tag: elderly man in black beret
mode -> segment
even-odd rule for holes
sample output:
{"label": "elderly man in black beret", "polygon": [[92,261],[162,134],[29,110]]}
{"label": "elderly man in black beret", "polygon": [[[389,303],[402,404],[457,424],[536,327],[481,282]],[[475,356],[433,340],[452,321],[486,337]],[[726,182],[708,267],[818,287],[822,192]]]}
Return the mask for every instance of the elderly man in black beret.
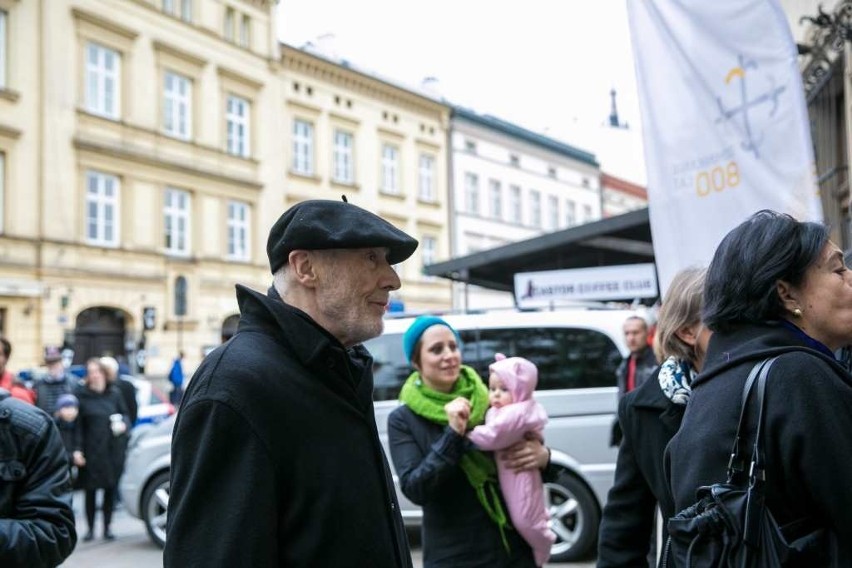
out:
{"label": "elderly man in black beret", "polygon": [[267,248],[274,284],[265,295],[238,285],[237,294],[241,315],[238,332],[225,344],[213,351],[196,371],[185,394],[173,437],[167,544],[164,556],[165,567],[345,567],[411,567],[411,559],[391,476],[377,433],[372,402],[372,358],[360,343],[381,334],[390,292],[401,287],[392,265],[407,259],[417,247],[417,241],[376,215],[349,203],[317,200],[297,204],[282,215],[270,231]]}

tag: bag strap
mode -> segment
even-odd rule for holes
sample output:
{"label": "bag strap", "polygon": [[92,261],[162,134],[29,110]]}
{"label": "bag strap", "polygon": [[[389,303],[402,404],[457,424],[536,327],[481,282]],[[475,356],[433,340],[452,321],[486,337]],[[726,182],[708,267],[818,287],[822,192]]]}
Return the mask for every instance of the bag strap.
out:
{"label": "bag strap", "polygon": [[[754,365],[747,378],[743,390],[742,395],[741,410],[736,433],[727,468],[727,483],[732,484],[736,475],[745,471],[745,462],[743,454],[741,450],[741,441],[743,437],[745,421],[747,414],[748,404],[748,400],[757,378],[761,371],[774,358],[763,360]],[[762,398],[761,394],[758,395]]]}

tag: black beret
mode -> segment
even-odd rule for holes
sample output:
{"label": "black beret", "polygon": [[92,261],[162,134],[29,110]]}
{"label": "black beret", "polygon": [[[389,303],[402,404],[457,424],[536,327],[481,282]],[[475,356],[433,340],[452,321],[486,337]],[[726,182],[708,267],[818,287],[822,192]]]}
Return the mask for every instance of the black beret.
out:
{"label": "black beret", "polygon": [[270,268],[273,273],[288,262],[289,253],[294,250],[348,249],[378,247],[385,247],[389,249],[388,263],[396,264],[410,257],[418,246],[418,241],[380,217],[366,210],[347,202],[327,200],[310,200],[296,204],[282,214],[270,230],[267,246]]}

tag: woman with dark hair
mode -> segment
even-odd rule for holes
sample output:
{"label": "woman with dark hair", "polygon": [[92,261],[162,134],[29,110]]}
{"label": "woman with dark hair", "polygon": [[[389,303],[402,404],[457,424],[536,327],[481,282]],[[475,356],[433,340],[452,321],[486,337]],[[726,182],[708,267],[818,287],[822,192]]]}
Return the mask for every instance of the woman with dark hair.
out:
{"label": "woman with dark hair", "polygon": [[[777,356],[766,382],[764,423],[766,505],[780,526],[806,518],[836,535],[837,547],[831,552],[834,565],[852,566],[852,491],[847,490],[852,471],[852,378],[834,358],[834,352],[852,342],[852,272],[845,266],[840,249],[829,240],[828,230],[823,224],[798,221],[789,216],[765,210],[755,214],[726,235],[716,251],[705,280],[703,321],[714,333],[710,341],[703,371],[692,385],[692,394],[681,427],[666,450],[666,472],[677,512],[695,503],[697,487],[724,481],[739,418],[745,379],[753,367],[764,359]],[[756,419],[752,413],[746,424],[750,454]]]}
{"label": "woman with dark hair", "polygon": [[641,386],[626,394],[620,401],[618,415],[623,434],[619,450],[614,483],[609,492],[600,527],[597,567],[649,566],[655,564],[652,544],[655,508],[658,503],[664,519],[675,514],[663,468],[663,457],[666,446],[678,429],[691,393],[690,385],[702,366],[711,332],[702,324],[701,314],[705,269],[689,268],[675,275],[660,309],[655,336],[654,350],[661,363]]}

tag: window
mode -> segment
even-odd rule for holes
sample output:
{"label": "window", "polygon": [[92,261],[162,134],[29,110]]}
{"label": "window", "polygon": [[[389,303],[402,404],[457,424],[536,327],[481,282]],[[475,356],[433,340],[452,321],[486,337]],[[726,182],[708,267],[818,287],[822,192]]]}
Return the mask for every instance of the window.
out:
{"label": "window", "polygon": [[233,8],[227,7],[225,10],[223,27],[224,25],[223,33],[226,40],[233,42],[235,39],[235,12]]}
{"label": "window", "polygon": [[247,158],[250,154],[249,138],[250,116],[250,104],[247,100],[233,95],[229,95],[227,101],[226,115],[227,131],[227,149],[228,153]]}
{"label": "window", "polygon": [[86,46],[85,89],[85,105],[88,112],[114,119],[118,119],[120,114],[120,53],[90,41]]}
{"label": "window", "polygon": [[190,22],[192,21],[192,0],[163,0],[162,7],[163,12],[173,16],[180,17],[183,21]]}
{"label": "window", "polygon": [[188,287],[186,278],[183,276],[179,276],[175,279],[174,290],[174,316],[185,316],[187,313],[187,299],[188,295],[187,290]]}
{"label": "window", "polygon": [[437,244],[436,238],[429,236],[423,236],[421,240],[421,258],[423,266],[426,266],[434,263],[435,259]]}
{"label": "window", "polygon": [[228,258],[234,260],[249,260],[248,241],[248,205],[244,203],[231,200],[228,204],[227,229],[228,247],[227,252]]}
{"label": "window", "polygon": [[583,210],[584,222],[587,223],[591,221],[592,221],[592,210],[591,206],[586,204],[587,205],[583,205]]}
{"label": "window", "polygon": [[509,220],[517,224],[522,224],[522,218],[521,187],[514,185],[510,186],[509,199],[509,207],[511,218]]}
{"label": "window", "polygon": [[298,119],[294,121],[293,161],[292,166],[294,172],[304,175],[313,175],[313,123]]}
{"label": "window", "polygon": [[0,89],[5,89],[7,86],[7,44],[8,40],[7,35],[7,26],[8,14],[5,10],[0,10]]}
{"label": "window", "polygon": [[164,234],[166,251],[172,254],[184,256],[189,254],[190,210],[189,212],[190,198],[189,192],[168,188],[165,192],[164,215]]}
{"label": "window", "polygon": [[465,148],[467,152],[475,154],[477,151],[477,146],[475,142],[474,141],[466,140],[465,143]]}
{"label": "window", "polygon": [[542,227],[541,206],[541,196],[539,191],[531,190],[530,193],[531,217],[530,222],[533,227]]}
{"label": "window", "polygon": [[382,149],[382,191],[391,194],[399,194],[399,153],[397,147],[389,144],[383,144]]}
{"label": "window", "polygon": [[549,166],[548,169],[548,177],[555,179],[557,178],[557,170],[554,166]]}
{"label": "window", "polygon": [[566,202],[565,218],[566,226],[569,227],[576,225],[576,206],[574,202],[568,199]]}
{"label": "window", "polygon": [[248,48],[250,44],[250,19],[248,15],[243,15],[241,19],[238,44],[242,47]]}
{"label": "window", "polygon": [[490,216],[495,219],[502,219],[503,215],[502,210],[502,190],[501,183],[497,180],[492,179],[489,183],[489,194]]}
{"label": "window", "polygon": [[89,170],[86,175],[86,238],[89,243],[104,246],[117,246],[119,229],[119,179],[115,176]]}
{"label": "window", "polygon": [[520,167],[520,158],[518,155],[514,154],[510,154],[510,165],[514,167]]}
{"label": "window", "polygon": [[171,72],[166,72],[164,78],[164,129],[167,134],[185,140],[191,139],[192,121],[191,103],[192,97],[192,83],[190,79],[181,75]]}
{"label": "window", "polygon": [[352,133],[340,129],[334,131],[333,166],[333,179],[339,183],[350,184],[354,183],[354,177],[353,142],[354,138]]}
{"label": "window", "polygon": [[465,196],[466,204],[465,209],[468,213],[475,214],[479,214],[479,199],[478,176],[472,173],[465,173]]}
{"label": "window", "polygon": [[421,154],[419,158],[418,196],[421,201],[428,202],[432,202],[436,201],[435,188],[435,160],[433,156],[425,154]]}
{"label": "window", "polygon": [[549,227],[552,231],[558,229],[559,225],[559,202],[557,196],[548,196],[548,207]]}

